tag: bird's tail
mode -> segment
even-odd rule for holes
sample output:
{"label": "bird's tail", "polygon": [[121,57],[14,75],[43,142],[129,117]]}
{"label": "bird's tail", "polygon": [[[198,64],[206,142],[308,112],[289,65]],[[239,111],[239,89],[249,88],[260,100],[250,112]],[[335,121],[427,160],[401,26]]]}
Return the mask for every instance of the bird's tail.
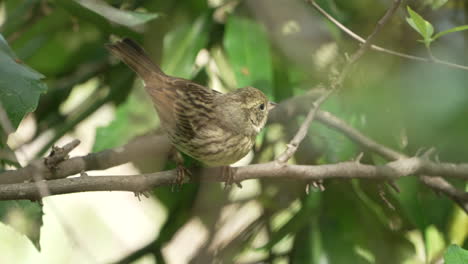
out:
{"label": "bird's tail", "polygon": [[143,48],[139,46],[136,42],[128,38],[124,38],[124,39],[112,44],[107,44],[106,47],[113,54],[119,58],[129,66],[133,70],[145,81],[152,79],[161,79],[161,77],[165,75],[159,67],[150,59],[149,55],[145,52]]}

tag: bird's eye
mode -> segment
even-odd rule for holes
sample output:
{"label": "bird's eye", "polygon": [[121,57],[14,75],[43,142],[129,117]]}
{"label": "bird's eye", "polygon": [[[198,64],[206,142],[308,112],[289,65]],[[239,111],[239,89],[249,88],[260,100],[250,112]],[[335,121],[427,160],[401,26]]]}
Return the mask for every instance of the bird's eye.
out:
{"label": "bird's eye", "polygon": [[263,111],[264,109],[265,111],[265,105],[263,102],[259,107],[259,109]]}

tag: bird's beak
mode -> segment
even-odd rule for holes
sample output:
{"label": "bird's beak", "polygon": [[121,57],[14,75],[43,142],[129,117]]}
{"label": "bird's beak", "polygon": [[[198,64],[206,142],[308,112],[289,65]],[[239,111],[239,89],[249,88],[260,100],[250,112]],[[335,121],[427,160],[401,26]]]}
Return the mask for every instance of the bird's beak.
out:
{"label": "bird's beak", "polygon": [[268,105],[268,110],[271,110],[275,108],[278,104],[270,101]]}

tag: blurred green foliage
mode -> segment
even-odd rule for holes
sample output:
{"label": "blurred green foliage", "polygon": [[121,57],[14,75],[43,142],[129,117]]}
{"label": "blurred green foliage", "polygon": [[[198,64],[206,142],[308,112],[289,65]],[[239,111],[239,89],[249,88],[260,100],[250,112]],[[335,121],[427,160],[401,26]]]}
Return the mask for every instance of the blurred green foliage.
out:
{"label": "blurred green foliage", "polygon": [[[168,74],[194,80],[222,91],[229,91],[238,86],[256,86],[277,102],[302,94],[322,82],[327,83],[341,67],[345,54],[354,51],[359,45],[345,37],[303,1],[274,0],[216,1],[195,0],[175,1],[112,0],[107,1],[71,0],[20,0],[0,2],[0,96],[0,100],[14,130],[28,113],[34,111],[35,132],[27,143],[41,142],[37,153],[28,153],[30,157],[41,156],[59,139],[104,106],[114,106],[115,114],[109,124],[96,130],[93,152],[122,145],[137,135],[149,132],[158,126],[157,117],[138,80],[128,68],[109,56],[103,45],[118,37],[131,37],[141,43]],[[203,247],[192,259],[193,264],[215,258],[226,263],[238,260],[253,252],[262,256],[265,263],[436,263],[444,257],[447,264],[467,263],[467,252],[468,218],[451,200],[428,189],[415,178],[408,177],[397,181],[402,192],[396,193],[374,182],[362,180],[325,182],[326,191],[305,193],[305,184],[291,181],[259,182],[259,192],[250,199],[260,206],[260,216],[227,244],[212,253]],[[466,72],[438,65],[420,63],[369,51],[352,70],[341,91],[322,106],[378,142],[412,156],[422,147],[436,147],[442,161],[468,162],[468,97]],[[428,52],[417,40],[422,36],[435,57],[456,63],[468,65],[466,22],[468,18],[468,4],[462,1],[421,1],[413,1],[410,13],[403,6],[378,37],[375,43],[397,51],[425,56]],[[175,194],[168,188],[156,189],[152,196],[164,205],[168,215],[156,239],[121,262],[125,263],[152,253],[158,263],[166,262],[161,250],[191,219],[198,219],[213,232],[225,205],[233,202],[218,184],[188,184]],[[365,164],[382,164],[382,159],[359,147],[340,133],[314,122],[294,161],[303,164],[322,164],[350,160],[363,151]],[[363,36],[369,33],[392,1],[370,1],[321,0],[317,2],[348,27]],[[38,245],[41,210],[32,203],[0,202],[0,220],[26,234]],[[281,128],[266,127],[264,140],[260,140],[254,157],[271,156],[290,139],[304,117],[300,116],[283,124]],[[92,91],[70,110],[62,111],[63,106],[80,84],[93,82]],[[29,241],[0,224],[0,252],[7,250],[1,242],[11,238],[34,254]],[[12,223],[11,212],[19,208],[32,224],[21,227]],[[387,199],[396,209],[390,209],[379,194],[382,187],[387,193]],[[151,165],[134,164],[143,172],[155,171]],[[7,151],[7,131],[1,137],[0,146]],[[465,188],[467,183],[452,181],[458,188]],[[44,142],[38,140],[47,133],[53,136]],[[1,155],[2,165],[12,162]],[[442,33],[434,35],[434,28],[440,28]]]}
{"label": "blurred green foliage", "polygon": [[468,261],[468,250],[465,250],[456,245],[450,245],[447,250],[444,256],[445,263],[448,264],[458,264],[467,263]]}
{"label": "blurred green foliage", "polygon": [[252,86],[264,91],[269,98],[273,99],[272,88],[273,77],[272,74],[272,64],[270,50],[270,46],[266,35],[261,26],[252,20],[235,16],[230,16],[226,24],[225,38],[223,43],[229,59],[230,64],[233,68],[238,87]]}

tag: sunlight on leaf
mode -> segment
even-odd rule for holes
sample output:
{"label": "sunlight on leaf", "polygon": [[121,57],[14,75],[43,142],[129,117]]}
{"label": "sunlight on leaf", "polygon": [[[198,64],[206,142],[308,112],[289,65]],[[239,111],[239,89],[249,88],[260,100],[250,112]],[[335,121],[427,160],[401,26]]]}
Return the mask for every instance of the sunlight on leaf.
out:
{"label": "sunlight on leaf", "polygon": [[433,28],[432,24],[425,20],[424,18],[414,11],[408,6],[407,5],[407,10],[410,16],[409,19],[407,16],[406,20],[411,27],[416,31],[423,37],[423,41],[427,47],[433,41],[432,36],[434,32],[434,28]]}
{"label": "sunlight on leaf", "polygon": [[468,263],[468,250],[463,249],[457,245],[450,245],[447,250],[444,256],[445,264],[464,264]]}
{"label": "sunlight on leaf", "polygon": [[102,1],[98,0],[74,0],[79,4],[88,9],[98,14],[115,23],[129,27],[132,27],[144,24],[160,16],[159,14],[151,13],[147,13],[131,11],[124,11],[113,7]]}
{"label": "sunlight on leaf", "polygon": [[358,245],[356,245],[355,244],[354,249],[357,255],[361,256],[364,259],[369,263],[376,263],[374,254],[368,249],[362,247]]}
{"label": "sunlight on leaf", "polygon": [[100,127],[96,130],[95,140],[93,148],[94,152],[122,145],[128,142],[132,138],[148,131],[156,126],[156,115],[151,104],[147,99],[144,94],[139,94],[139,92],[143,92],[142,89],[134,89],[134,91],[127,99],[127,101],[119,106],[116,111],[115,118],[108,126]]}
{"label": "sunlight on leaf", "polygon": [[43,263],[40,259],[40,254],[35,247],[31,241],[24,235],[18,232],[9,226],[5,225],[0,222],[0,263],[19,263],[17,264],[25,263],[23,264],[32,263]]}
{"label": "sunlight on leaf", "polygon": [[441,254],[445,248],[446,247],[444,238],[442,233],[433,225],[430,225],[425,231],[425,237],[426,247],[427,257],[428,259],[431,263],[436,261],[437,259]]}
{"label": "sunlight on leaf", "polygon": [[444,5],[449,1],[447,0],[425,0],[425,5],[428,5],[434,10],[438,9]]}
{"label": "sunlight on leaf", "polygon": [[[408,241],[410,241],[414,247],[415,251],[415,253],[412,257],[412,259],[417,260],[422,260],[426,259],[426,255],[423,237],[420,231],[418,230],[411,230],[413,231],[408,231],[405,235]],[[414,261],[410,263],[419,263]]]}
{"label": "sunlight on leaf", "polygon": [[200,50],[205,47],[208,40],[208,30],[211,25],[207,15],[202,15],[193,22],[193,23],[180,26],[169,32],[167,34],[164,39],[163,54],[162,68],[167,74],[183,78],[191,79],[193,76],[195,71],[193,66],[197,55]]}
{"label": "sunlight on leaf", "polygon": [[451,221],[448,232],[449,234],[449,242],[453,244],[463,244],[463,243],[468,236],[468,215],[463,211],[459,208],[455,208],[454,214]]}

